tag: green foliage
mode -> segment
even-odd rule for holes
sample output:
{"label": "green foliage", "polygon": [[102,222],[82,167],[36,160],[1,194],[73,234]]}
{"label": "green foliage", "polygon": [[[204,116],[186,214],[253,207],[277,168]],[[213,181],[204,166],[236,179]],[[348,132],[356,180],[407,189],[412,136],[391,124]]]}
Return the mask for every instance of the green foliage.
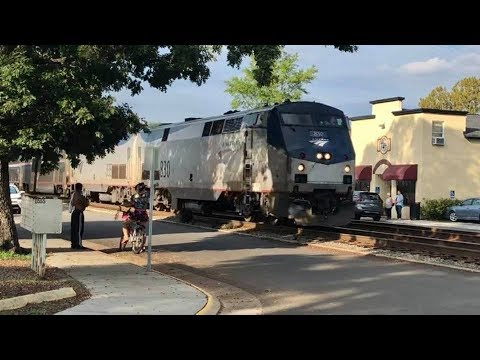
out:
{"label": "green foliage", "polygon": [[425,200],[424,204],[422,204],[421,209],[421,218],[428,220],[440,220],[445,219],[444,214],[448,207],[457,205],[462,202],[459,200],[455,200],[445,198],[441,199],[437,199]]}
{"label": "green foliage", "polygon": [[292,101],[300,100],[302,95],[306,94],[305,85],[314,80],[317,70],[314,65],[304,70],[297,67],[298,54],[290,54],[282,53],[282,56],[273,64],[272,77],[272,83],[267,86],[260,86],[255,79],[255,72],[258,67],[256,61],[252,58],[249,67],[243,70],[243,77],[234,77],[226,82],[227,86],[226,90],[233,98],[231,103],[232,109],[245,108],[255,108],[260,107],[266,104],[281,103],[288,99]]}
{"label": "green foliage", "polygon": [[[266,60],[262,57],[252,57],[249,67],[243,70],[243,77],[234,77],[226,82],[227,87],[226,92],[232,96],[231,105],[233,109],[244,108],[255,108],[260,107],[266,104],[281,103],[288,99],[292,101],[300,100],[303,95],[307,93],[305,86],[315,79],[317,71],[316,66],[312,66],[306,69],[297,69],[298,54],[287,54],[279,49],[275,53],[275,59],[272,55]],[[334,45],[334,47],[340,51],[347,52],[356,52],[359,47],[352,45]],[[268,67],[271,69],[269,82],[263,82],[258,80],[263,78],[263,74],[265,70],[261,70]]]}
{"label": "green foliage", "polygon": [[0,250],[0,260],[30,260],[31,258],[31,254],[19,254],[15,253],[12,251],[6,251]]}
{"label": "green foliage", "polygon": [[468,77],[461,80],[454,85],[450,94],[451,100],[453,105],[453,109],[459,109],[465,111],[467,111],[472,114],[478,113],[480,110],[480,78],[472,77]]}
{"label": "green foliage", "polygon": [[88,161],[92,161],[97,156],[103,156],[130,133],[134,133],[144,129],[145,125],[126,104],[114,105],[114,98],[103,93],[110,88],[111,83],[103,84],[98,81],[99,74],[97,70],[89,69],[91,64],[77,52],[72,54],[70,47],[1,46],[0,51],[0,125],[3,130],[0,134],[0,160],[7,161],[18,159],[26,160],[42,155],[44,170],[55,166],[64,151],[74,166],[78,163],[80,155],[85,155]]}
{"label": "green foliage", "polygon": [[449,93],[445,87],[435,87],[425,98],[421,98],[419,102],[419,107],[437,109],[450,110],[467,111],[472,114],[477,114],[480,110],[480,78],[472,77],[467,77],[457,82]]}
{"label": "green foliage", "polygon": [[426,97],[420,99],[419,103],[419,107],[424,108],[436,109],[447,110],[453,110],[452,104],[450,98],[450,94],[445,87],[438,86],[431,91]]}
{"label": "green foliage", "polygon": [[[146,82],[155,88],[164,91],[177,79],[188,79],[198,85],[204,84],[210,74],[208,63],[214,60],[223,46],[187,45],[167,45],[163,46],[145,45],[76,45],[30,46],[0,46],[0,155],[1,161],[26,160],[42,155],[41,172],[51,171],[64,153],[73,165],[77,166],[82,155],[90,162],[112,151],[118,142],[132,134],[147,129],[147,125],[125,104],[115,105],[115,100],[109,93],[128,88],[134,96],[142,91],[142,82]],[[259,64],[257,81],[267,84],[271,77],[270,64],[280,55],[282,46],[237,45],[228,47],[228,61],[231,66],[239,66],[244,56],[255,56]]]}

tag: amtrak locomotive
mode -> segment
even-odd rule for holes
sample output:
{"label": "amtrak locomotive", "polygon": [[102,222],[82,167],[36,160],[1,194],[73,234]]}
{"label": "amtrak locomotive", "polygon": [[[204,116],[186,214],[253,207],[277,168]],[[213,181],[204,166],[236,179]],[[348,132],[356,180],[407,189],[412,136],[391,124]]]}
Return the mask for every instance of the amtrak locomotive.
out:
{"label": "amtrak locomotive", "polygon": [[197,212],[208,214],[215,212],[225,212],[234,213],[248,219],[268,219],[273,221],[293,219],[302,224],[323,223],[335,225],[348,223],[353,216],[352,188],[355,157],[347,119],[341,110],[322,104],[313,102],[288,102],[272,106],[239,112],[230,111],[220,116],[205,118],[190,118],[182,123],[165,124],[152,129],[150,133],[140,133],[119,144],[114,152],[89,164],[83,162],[76,170],[63,165],[62,170],[68,179],[65,183],[65,189],[71,189],[75,182],[81,182],[92,201],[120,202],[132,192],[132,187],[141,180],[149,187],[150,167],[145,164],[146,148],[152,146],[155,152],[154,178],[155,198],[154,206],[158,209],[174,209],[186,214]]}

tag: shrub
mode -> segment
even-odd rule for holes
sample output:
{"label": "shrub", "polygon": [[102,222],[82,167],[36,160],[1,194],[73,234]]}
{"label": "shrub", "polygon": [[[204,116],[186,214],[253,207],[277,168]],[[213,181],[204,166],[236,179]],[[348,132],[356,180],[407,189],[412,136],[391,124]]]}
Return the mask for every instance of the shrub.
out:
{"label": "shrub", "polygon": [[444,213],[448,207],[457,205],[462,202],[459,200],[454,200],[443,198],[444,199],[439,199],[425,200],[424,203],[421,207],[421,218],[429,220],[440,220],[444,219]]}

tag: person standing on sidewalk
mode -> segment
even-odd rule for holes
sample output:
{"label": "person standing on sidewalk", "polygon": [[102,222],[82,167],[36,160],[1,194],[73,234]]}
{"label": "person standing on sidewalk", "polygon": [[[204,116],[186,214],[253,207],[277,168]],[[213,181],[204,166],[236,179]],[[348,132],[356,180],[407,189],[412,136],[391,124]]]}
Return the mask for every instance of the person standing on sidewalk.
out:
{"label": "person standing on sidewalk", "polygon": [[390,193],[387,193],[387,196],[385,202],[385,211],[387,218],[387,219],[391,219],[391,214],[394,201]]}
{"label": "person standing on sidewalk", "polygon": [[75,191],[72,195],[69,206],[71,214],[71,249],[85,249],[82,245],[82,241],[84,230],[84,217],[83,213],[85,208],[89,206],[89,202],[86,198],[82,193],[83,185],[80,183],[75,183]]}
{"label": "person standing on sidewalk", "polygon": [[401,219],[401,212],[403,207],[404,199],[404,198],[400,190],[398,190],[397,193],[397,195],[395,199],[395,206],[397,214],[397,219]]}

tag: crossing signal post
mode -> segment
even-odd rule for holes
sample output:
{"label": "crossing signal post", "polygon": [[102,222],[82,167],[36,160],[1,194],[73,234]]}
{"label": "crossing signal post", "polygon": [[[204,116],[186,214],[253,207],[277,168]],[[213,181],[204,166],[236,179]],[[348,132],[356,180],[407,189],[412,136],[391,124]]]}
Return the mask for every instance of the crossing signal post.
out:
{"label": "crossing signal post", "polygon": [[153,218],[153,202],[155,189],[154,182],[154,174],[155,164],[159,164],[159,152],[154,150],[156,149],[152,146],[147,146],[145,149],[145,166],[149,171],[150,192],[149,193],[149,213],[148,236],[147,266],[146,267],[147,271],[151,271],[151,260],[152,240]]}

